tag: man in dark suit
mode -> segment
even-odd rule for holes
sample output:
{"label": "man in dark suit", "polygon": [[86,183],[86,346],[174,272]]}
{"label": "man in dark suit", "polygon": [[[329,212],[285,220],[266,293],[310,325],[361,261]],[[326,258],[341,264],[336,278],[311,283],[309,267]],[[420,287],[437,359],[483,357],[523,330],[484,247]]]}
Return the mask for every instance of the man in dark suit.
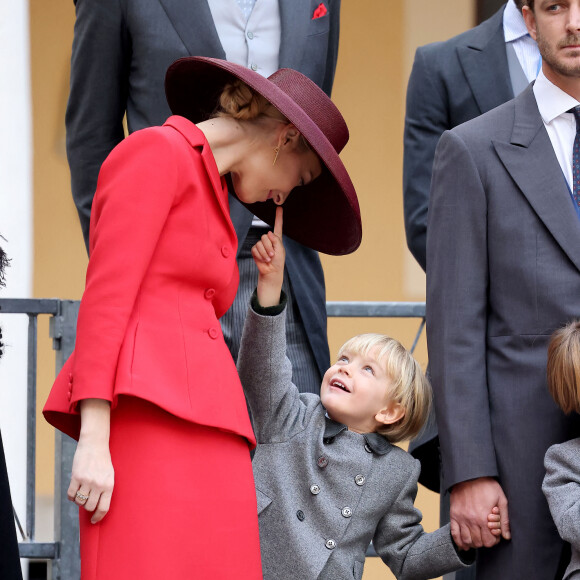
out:
{"label": "man in dark suit", "polygon": [[[477,579],[550,580],[560,577],[558,569],[563,547],[541,491],[544,454],[549,446],[579,435],[579,416],[566,417],[551,400],[546,383],[547,344],[552,331],[580,314],[580,183],[573,181],[573,151],[580,150],[580,136],[576,144],[576,123],[570,109],[580,105],[580,0],[570,0],[561,3],[541,2],[523,9],[526,23],[541,52],[543,63],[536,82],[513,100],[442,135],[435,154],[427,234],[427,330],[430,365],[441,448],[443,489],[451,489],[451,519],[453,535],[459,546],[494,546],[478,553]],[[500,541],[488,532],[486,511],[497,505],[500,509],[504,538],[510,538],[506,525],[508,521],[512,539]]]}
{"label": "man in dark suit", "polygon": [[[444,42],[437,42],[418,48],[408,84],[404,139],[403,185],[405,226],[408,247],[424,271],[426,267],[426,239],[428,204],[434,153],[438,140],[443,132],[480,115],[511,99],[525,88],[536,75],[539,62],[537,47],[528,34],[521,13],[524,0],[509,0],[496,14],[476,27]],[[439,461],[436,419],[431,417],[426,429],[418,439],[411,443],[410,452],[422,462],[421,483],[433,491],[439,491]],[[447,521],[445,501],[442,505],[442,522]],[[462,571],[457,576],[467,577],[468,572]]]}
{"label": "man in dark suit", "polygon": [[[171,113],[165,100],[164,83],[166,69],[176,59],[187,56],[206,56],[227,59],[224,31],[239,21],[248,2],[197,0],[76,0],[76,19],[71,68],[71,87],[66,116],[67,152],[71,173],[72,190],[87,247],[91,206],[100,167],[106,156],[124,138],[123,119],[125,113],[129,133],[153,125],[161,125]],[[305,74],[330,94],[335,72],[338,47],[340,0],[257,0],[255,8],[266,10],[267,32],[279,40],[279,50],[275,55],[279,68],[293,68]],[[287,252],[287,269],[293,306],[295,340],[291,340],[291,360],[307,376],[297,382],[306,386],[305,390],[317,391],[322,376],[330,364],[326,330],[325,289],[322,267],[317,253],[291,240],[285,240]],[[230,195],[230,214],[238,236],[238,257],[252,224],[252,215],[234,197]],[[243,321],[230,314],[223,332],[235,358]],[[241,33],[242,42],[261,42],[248,25]],[[244,286],[246,271],[241,269],[240,297],[245,286],[253,288],[255,280]],[[247,64],[261,73],[259,64]],[[262,46],[262,50],[272,51],[272,46]],[[242,307],[244,315],[248,305],[244,302]]]}

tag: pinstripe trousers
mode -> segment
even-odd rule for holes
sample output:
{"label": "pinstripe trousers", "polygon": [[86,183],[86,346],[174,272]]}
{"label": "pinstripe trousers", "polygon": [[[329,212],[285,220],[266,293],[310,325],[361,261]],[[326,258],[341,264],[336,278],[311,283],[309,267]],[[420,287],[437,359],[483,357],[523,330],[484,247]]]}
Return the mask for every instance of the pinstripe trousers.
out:
{"label": "pinstripe trousers", "polygon": [[[251,249],[267,229],[251,227],[239,252],[237,261],[240,275],[240,281],[237,294],[232,306],[220,320],[225,340],[235,361],[237,360],[242,331],[251,296],[257,285],[258,271],[251,254]],[[301,392],[320,393],[321,377],[296,304],[287,272],[285,272],[283,287],[288,299],[286,325],[287,355],[291,362],[293,371],[292,380]]]}

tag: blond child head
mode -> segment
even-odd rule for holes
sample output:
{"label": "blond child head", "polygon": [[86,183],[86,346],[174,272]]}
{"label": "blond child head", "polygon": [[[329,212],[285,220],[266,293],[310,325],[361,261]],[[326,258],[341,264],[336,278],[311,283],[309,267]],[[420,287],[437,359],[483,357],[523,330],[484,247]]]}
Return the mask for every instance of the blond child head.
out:
{"label": "blond child head", "polygon": [[567,415],[573,411],[580,412],[580,321],[576,320],[558,330],[552,335],[548,349],[548,358],[547,373],[548,387],[552,396],[556,402]]}
{"label": "blond child head", "polygon": [[363,334],[351,338],[340,348],[337,361],[325,374],[321,388],[321,400],[331,418],[345,424],[353,431],[362,432],[377,431],[394,443],[413,438],[422,430],[428,416],[432,398],[431,388],[420,366],[408,351],[396,340],[388,336],[379,334]]}

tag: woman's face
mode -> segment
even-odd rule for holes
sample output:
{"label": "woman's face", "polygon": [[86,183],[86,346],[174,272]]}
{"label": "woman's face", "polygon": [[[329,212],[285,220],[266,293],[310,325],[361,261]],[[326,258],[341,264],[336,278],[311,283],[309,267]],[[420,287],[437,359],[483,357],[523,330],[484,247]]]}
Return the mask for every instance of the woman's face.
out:
{"label": "woman's face", "polygon": [[[290,193],[295,187],[307,184],[320,175],[321,171],[321,163],[315,152],[305,148],[300,142],[300,135],[292,125],[278,124],[279,130],[265,138],[261,138],[238,166],[231,171],[231,177],[237,197],[244,203],[262,202],[272,199],[278,205],[282,205]],[[279,151],[277,157],[275,149],[278,145]]]}

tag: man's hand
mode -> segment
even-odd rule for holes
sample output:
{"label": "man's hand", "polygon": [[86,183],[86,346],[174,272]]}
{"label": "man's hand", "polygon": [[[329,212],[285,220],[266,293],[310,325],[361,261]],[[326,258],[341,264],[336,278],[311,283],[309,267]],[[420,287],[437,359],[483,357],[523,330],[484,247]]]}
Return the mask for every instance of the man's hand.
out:
{"label": "man's hand", "polygon": [[494,478],[484,477],[459,483],[453,486],[451,493],[450,514],[452,536],[459,549],[466,550],[472,547],[491,547],[499,543],[501,538],[493,534],[488,525],[488,517],[497,506],[500,521],[501,537],[507,540],[511,538],[509,526],[508,504],[507,499],[500,485]]}
{"label": "man's hand", "polygon": [[276,210],[276,216],[273,234],[271,231],[261,237],[260,241],[256,243],[252,249],[252,256],[257,266],[259,274],[257,289],[257,293],[258,301],[262,307],[267,307],[279,304],[284,274],[285,254],[282,238],[283,216],[283,209],[279,205]]}

